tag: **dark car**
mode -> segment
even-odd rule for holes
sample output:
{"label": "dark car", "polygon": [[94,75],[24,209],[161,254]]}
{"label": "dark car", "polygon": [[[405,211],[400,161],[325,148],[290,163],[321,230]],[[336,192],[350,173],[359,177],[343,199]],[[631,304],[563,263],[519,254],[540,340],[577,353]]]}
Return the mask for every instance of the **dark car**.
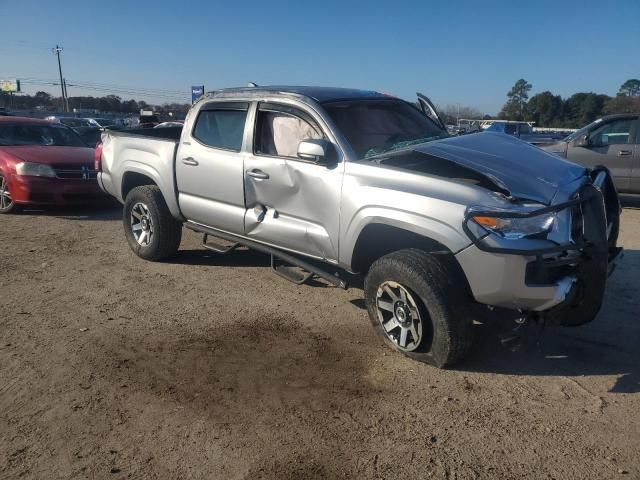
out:
{"label": "dark car", "polygon": [[534,133],[532,126],[528,122],[505,121],[495,121],[485,131],[502,133],[514,136],[522,140],[537,146],[547,145],[556,141],[562,138],[561,135],[554,133]]}
{"label": "dark car", "polygon": [[37,119],[17,117],[0,117],[0,213],[16,212],[22,206],[32,204],[54,204],[85,201],[89,199],[104,197],[97,183],[94,159],[94,152],[72,129],[61,124]]}
{"label": "dark car", "polygon": [[93,147],[99,142],[102,128],[94,119],[74,117],[62,117],[50,116],[45,119],[48,120],[60,123],[73,129],[83,140],[87,145]]}
{"label": "dark car", "polygon": [[619,192],[624,193],[640,194],[640,113],[626,114],[612,115],[600,118],[563,139],[552,144],[542,147],[544,150],[576,163],[589,167],[605,166],[611,171],[614,182]]}

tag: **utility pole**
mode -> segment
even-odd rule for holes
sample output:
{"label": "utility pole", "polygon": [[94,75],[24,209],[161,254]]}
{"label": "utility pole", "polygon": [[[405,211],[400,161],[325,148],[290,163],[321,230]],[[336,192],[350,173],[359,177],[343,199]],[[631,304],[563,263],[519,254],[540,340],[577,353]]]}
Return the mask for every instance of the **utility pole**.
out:
{"label": "utility pole", "polygon": [[60,82],[62,98],[62,105],[63,111],[67,111],[65,91],[61,67],[60,53],[61,53],[63,49],[57,45],[52,50],[52,52],[57,55],[59,70]]}
{"label": "utility pole", "polygon": [[63,79],[64,91],[65,99],[66,111],[70,113],[69,98],[67,87],[66,78]]}

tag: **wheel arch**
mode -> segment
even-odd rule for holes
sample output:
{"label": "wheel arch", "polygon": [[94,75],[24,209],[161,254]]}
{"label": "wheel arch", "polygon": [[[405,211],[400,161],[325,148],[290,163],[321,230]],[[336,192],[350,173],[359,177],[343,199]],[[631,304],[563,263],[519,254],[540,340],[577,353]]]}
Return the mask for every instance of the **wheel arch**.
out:
{"label": "wheel arch", "polygon": [[169,183],[155,170],[146,166],[142,166],[142,168],[138,168],[138,165],[129,165],[123,174],[120,184],[120,193],[122,202],[126,201],[127,194],[134,188],[146,185],[152,185],[158,187],[170,211],[175,218],[181,221],[184,220],[179,208],[175,194],[175,186]]}
{"label": "wheel arch", "polygon": [[429,252],[437,252],[441,254],[454,254],[447,246],[432,238],[397,226],[380,223],[369,223],[361,230],[355,243],[351,259],[351,267],[354,272],[366,272],[372,263],[377,259],[392,252],[410,248],[414,248]]}
{"label": "wheel arch", "polygon": [[141,186],[149,185],[153,185],[158,186],[158,184],[149,174],[131,170],[125,172],[122,178],[121,185],[121,195],[123,200],[127,198],[128,193],[134,188]]}

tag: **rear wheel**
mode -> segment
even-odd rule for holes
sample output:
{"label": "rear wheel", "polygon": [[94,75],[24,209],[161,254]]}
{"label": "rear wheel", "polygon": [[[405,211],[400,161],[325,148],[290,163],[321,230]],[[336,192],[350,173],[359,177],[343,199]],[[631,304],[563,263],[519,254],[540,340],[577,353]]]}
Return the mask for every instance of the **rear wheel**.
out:
{"label": "rear wheel", "polygon": [[391,347],[412,358],[441,368],[455,364],[467,354],[471,346],[473,325],[469,310],[469,299],[464,279],[459,279],[459,274],[429,253],[414,248],[392,253],[381,258],[372,265],[365,280],[365,298],[370,319],[376,330]]}
{"label": "rear wheel", "polygon": [[20,206],[14,202],[10,191],[9,190],[8,183],[4,175],[0,173],[0,214],[17,213],[15,212],[19,211]]}
{"label": "rear wheel", "polygon": [[147,185],[133,188],[126,197],[123,213],[123,221],[126,238],[132,250],[140,257],[148,260],[157,261],[170,257],[176,253],[180,245],[182,229],[182,224],[172,216],[158,187],[154,185]]}

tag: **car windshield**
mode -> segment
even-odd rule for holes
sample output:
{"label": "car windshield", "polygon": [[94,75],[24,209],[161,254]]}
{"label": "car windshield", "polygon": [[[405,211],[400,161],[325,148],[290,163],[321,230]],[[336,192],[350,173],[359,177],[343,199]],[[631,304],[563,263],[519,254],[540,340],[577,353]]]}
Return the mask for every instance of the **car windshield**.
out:
{"label": "car windshield", "polygon": [[27,145],[48,146],[65,146],[86,147],[86,145],[80,137],[69,128],[62,125],[24,124],[15,124],[13,125],[0,125],[0,146],[23,146]]}
{"label": "car windshield", "polygon": [[416,107],[404,101],[396,99],[367,99],[324,103],[324,106],[330,117],[345,136],[358,158],[366,158],[418,144],[448,137],[448,133],[425,115]]}
{"label": "car windshield", "polygon": [[99,126],[103,127],[115,125],[115,122],[112,120],[99,118],[94,120]]}
{"label": "car windshield", "polygon": [[60,123],[72,127],[77,127],[90,126],[90,124],[87,120],[83,119],[69,118],[62,118],[64,119],[60,119]]}

